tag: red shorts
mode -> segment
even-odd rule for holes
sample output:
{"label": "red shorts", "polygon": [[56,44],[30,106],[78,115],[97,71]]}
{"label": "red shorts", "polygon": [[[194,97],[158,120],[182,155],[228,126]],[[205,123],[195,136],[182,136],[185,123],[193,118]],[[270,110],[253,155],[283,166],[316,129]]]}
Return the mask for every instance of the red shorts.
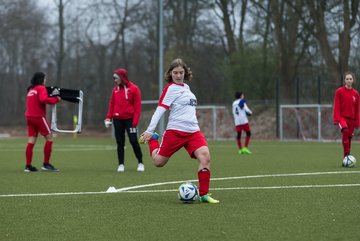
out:
{"label": "red shorts", "polygon": [[250,131],[250,127],[249,123],[248,123],[241,125],[237,125],[235,128],[236,132],[240,132],[243,131],[248,132]]}
{"label": "red shorts", "polygon": [[347,118],[341,117],[339,122],[338,125],[342,131],[343,128],[348,128],[349,130],[350,137],[351,136],[355,135],[354,134],[355,122],[355,120]]}
{"label": "red shorts", "polygon": [[44,117],[26,117],[26,121],[28,133],[29,138],[30,137],[37,137],[39,132],[43,136],[45,136],[52,133],[51,132],[50,126],[46,118]]}
{"label": "red shorts", "polygon": [[169,158],[177,151],[183,147],[184,147],[190,156],[190,157],[195,159],[194,152],[199,148],[203,146],[208,146],[206,139],[201,131],[193,132],[195,133],[190,133],[174,130],[166,130],[163,135],[158,154]]}

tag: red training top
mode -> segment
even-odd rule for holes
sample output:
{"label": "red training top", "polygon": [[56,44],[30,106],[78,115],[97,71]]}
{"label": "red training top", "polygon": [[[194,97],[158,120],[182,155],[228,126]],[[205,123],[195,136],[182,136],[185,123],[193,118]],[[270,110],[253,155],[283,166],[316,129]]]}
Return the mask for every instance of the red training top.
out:
{"label": "red training top", "polygon": [[335,124],[339,123],[341,117],[343,117],[351,119],[355,121],[355,128],[358,128],[360,124],[360,120],[359,115],[360,114],[359,107],[359,93],[353,88],[349,89],[344,86],[342,86],[336,90],[334,99],[334,103],[333,120]]}
{"label": "red training top", "polygon": [[123,81],[124,85],[119,85],[113,88],[111,97],[109,103],[109,107],[107,115],[107,118],[112,119],[128,119],[132,118],[132,126],[137,127],[140,117],[142,105],[141,107],[141,94],[140,90],[138,86],[128,80],[127,75],[127,71],[124,69],[118,69],[113,72],[120,76]]}
{"label": "red training top", "polygon": [[28,117],[46,117],[46,104],[55,104],[60,100],[56,97],[48,97],[48,93],[46,87],[43,85],[36,85],[35,87],[30,89],[27,94],[26,109],[25,116]]}

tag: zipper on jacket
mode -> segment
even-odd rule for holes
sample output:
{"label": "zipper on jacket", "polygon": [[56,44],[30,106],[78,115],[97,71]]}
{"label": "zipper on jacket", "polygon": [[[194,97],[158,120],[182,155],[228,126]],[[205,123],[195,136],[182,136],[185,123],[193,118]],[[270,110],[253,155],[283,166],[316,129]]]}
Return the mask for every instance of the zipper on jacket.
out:
{"label": "zipper on jacket", "polygon": [[127,90],[126,85],[124,85],[125,94],[125,98],[128,99],[128,93],[127,95],[128,88]]}

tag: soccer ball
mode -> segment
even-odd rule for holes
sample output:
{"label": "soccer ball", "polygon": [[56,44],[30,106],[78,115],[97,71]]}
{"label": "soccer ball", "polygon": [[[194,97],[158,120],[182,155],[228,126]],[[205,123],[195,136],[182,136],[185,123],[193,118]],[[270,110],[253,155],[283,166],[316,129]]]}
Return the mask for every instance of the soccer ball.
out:
{"label": "soccer ball", "polygon": [[354,167],[356,163],[356,159],[355,157],[351,155],[346,155],[348,156],[345,156],[342,162],[342,166],[345,167]]}
{"label": "soccer ball", "polygon": [[178,196],[179,200],[185,203],[190,203],[194,202],[199,199],[198,198],[199,194],[197,186],[195,184],[188,182],[181,184],[178,190]]}

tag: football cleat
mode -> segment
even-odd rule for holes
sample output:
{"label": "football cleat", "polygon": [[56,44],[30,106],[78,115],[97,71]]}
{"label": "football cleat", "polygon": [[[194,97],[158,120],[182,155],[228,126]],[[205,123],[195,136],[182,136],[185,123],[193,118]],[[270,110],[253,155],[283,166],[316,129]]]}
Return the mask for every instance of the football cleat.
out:
{"label": "football cleat", "polygon": [[60,170],[54,167],[54,166],[49,163],[48,164],[44,164],[41,168],[42,170],[47,171],[57,172]]}
{"label": "football cleat", "polygon": [[220,201],[215,199],[210,196],[212,194],[207,194],[200,197],[200,202],[202,203],[206,203],[215,204],[220,202]]}
{"label": "football cleat", "polygon": [[26,165],[25,170],[24,168],[24,172],[36,172],[39,170],[37,168],[31,165]]}
{"label": "football cleat", "polygon": [[241,150],[243,154],[252,154],[252,152],[246,147],[245,147]]}

